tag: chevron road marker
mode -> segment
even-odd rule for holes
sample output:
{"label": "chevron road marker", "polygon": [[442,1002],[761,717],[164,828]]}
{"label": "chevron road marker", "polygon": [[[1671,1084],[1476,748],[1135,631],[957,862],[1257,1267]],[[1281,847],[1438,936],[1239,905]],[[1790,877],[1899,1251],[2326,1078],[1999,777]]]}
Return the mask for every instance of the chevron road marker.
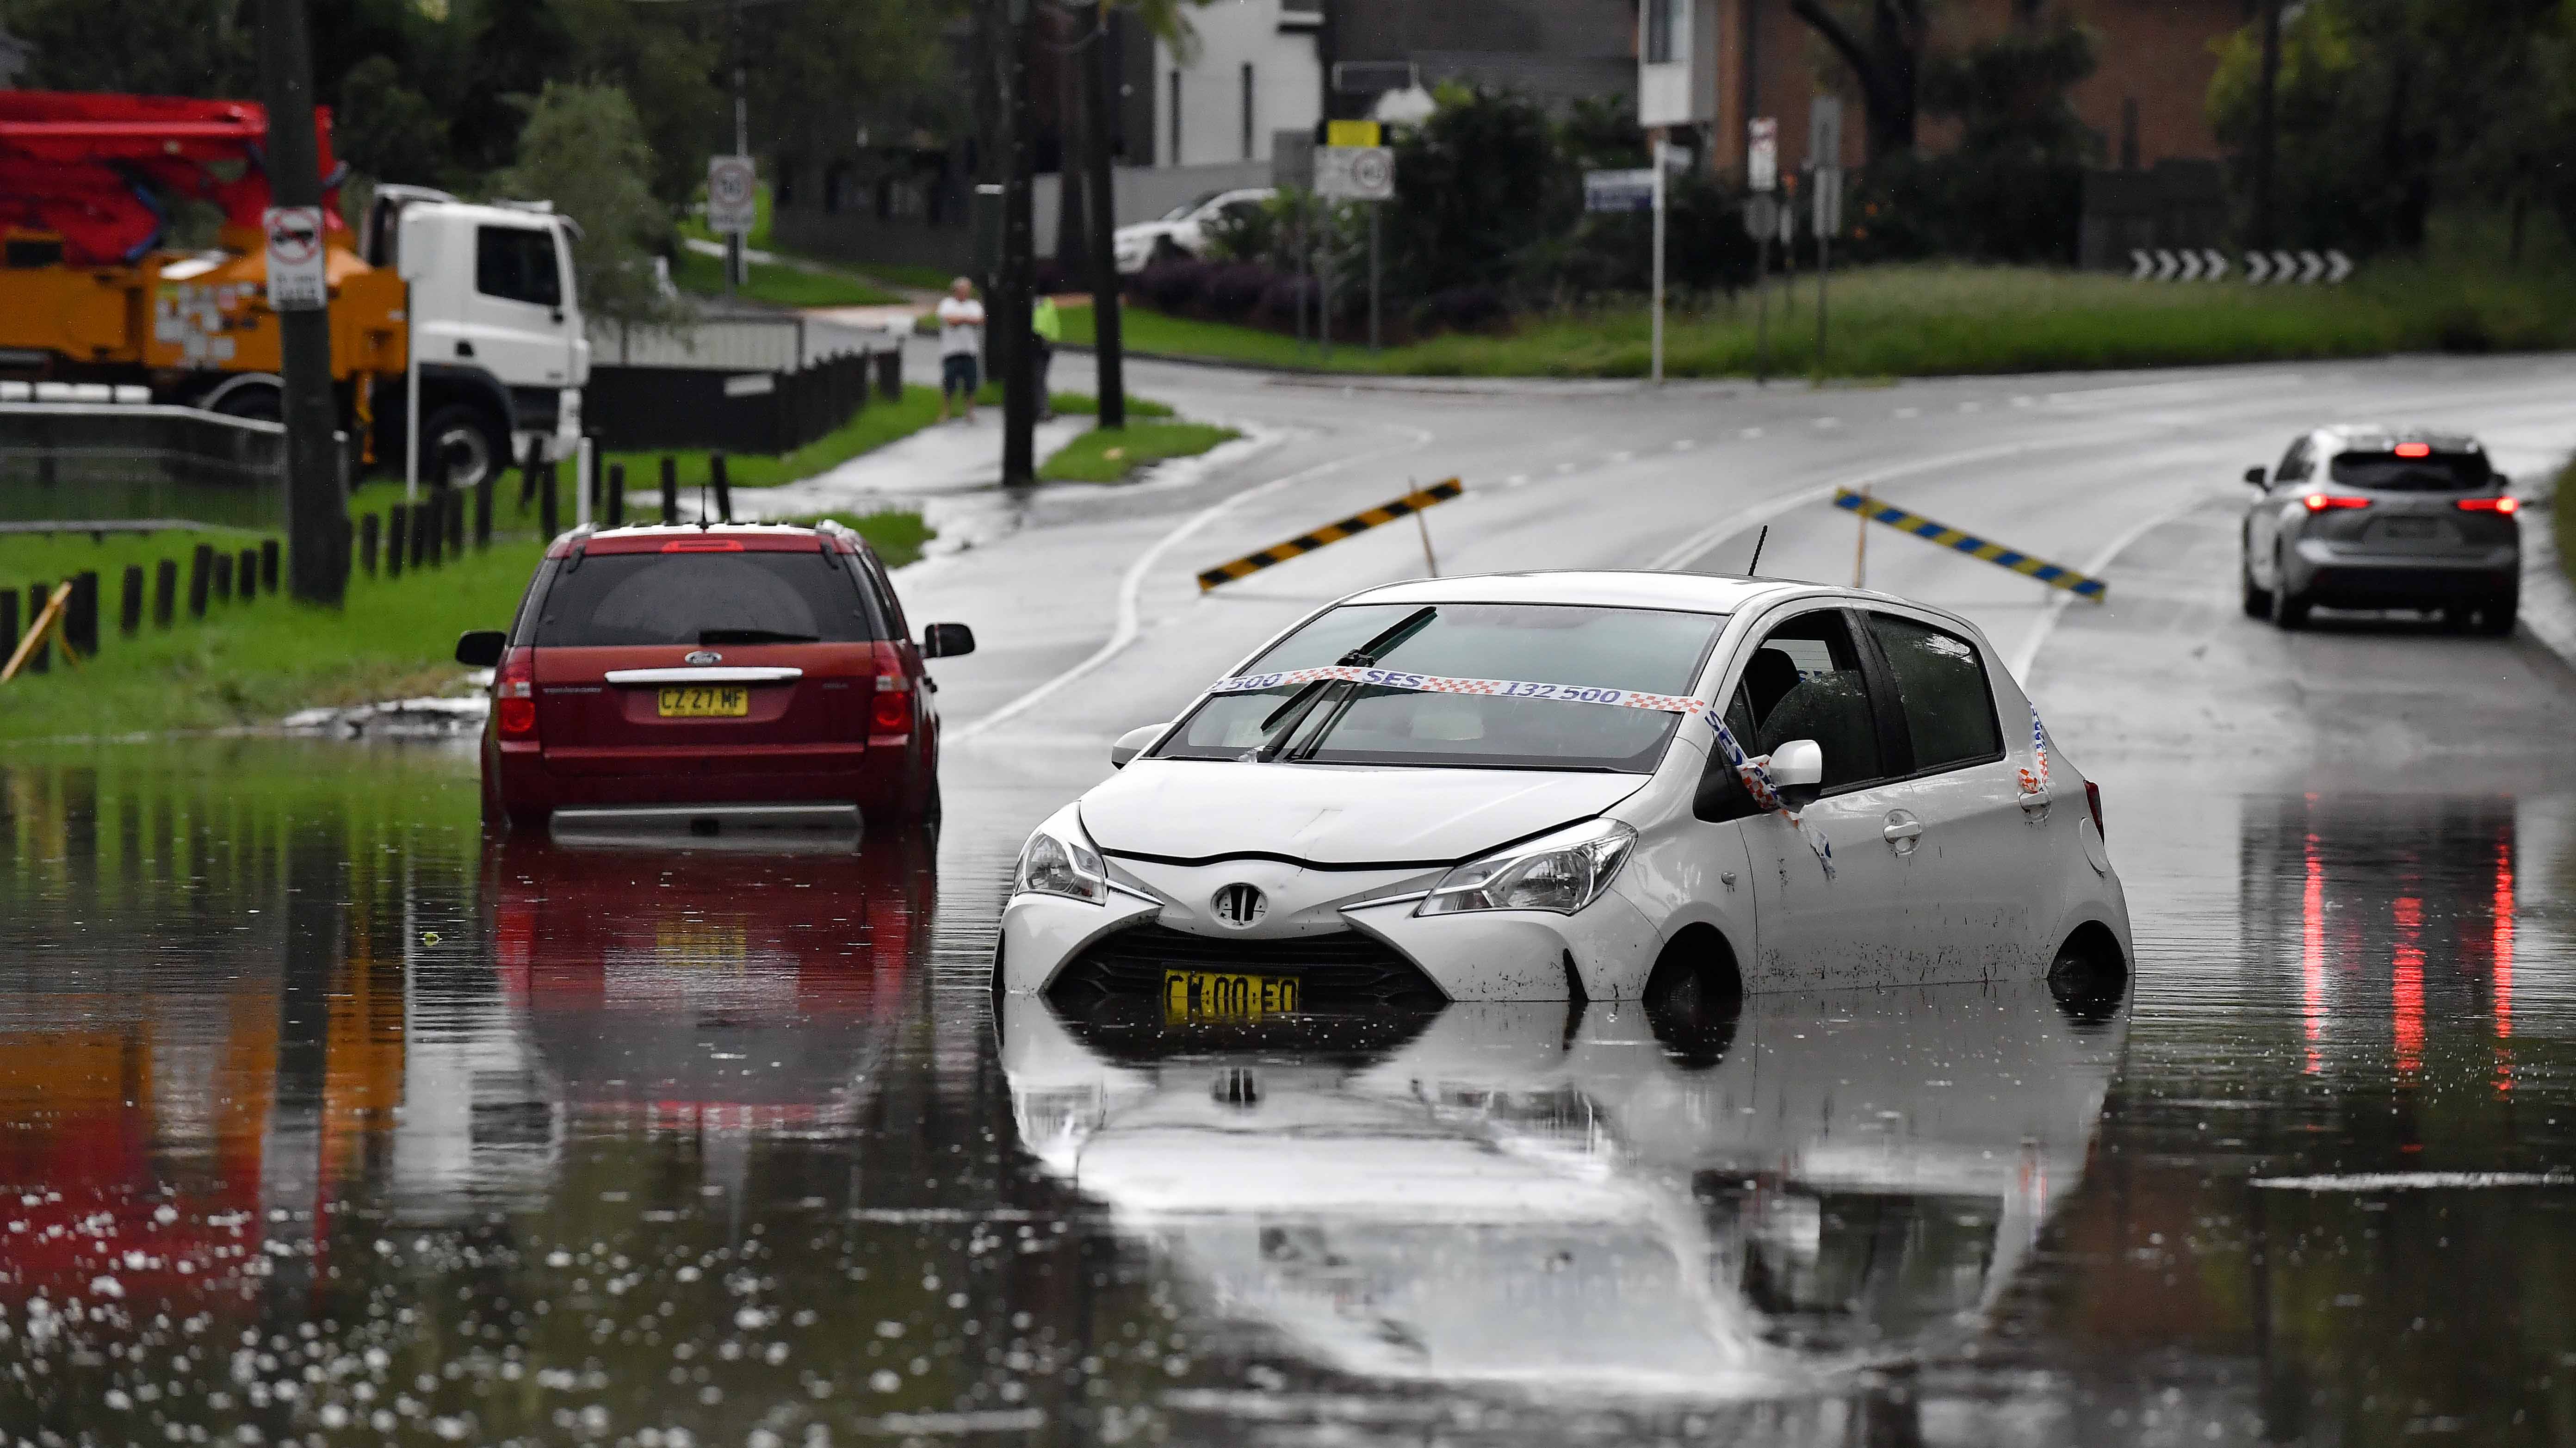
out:
{"label": "chevron road marker", "polygon": [[2107,583],[2070,569],[2065,568],[1880,502],[1850,489],[1837,489],[1834,500],[1837,507],[1945,547],[1973,556],[2098,603],[2107,600]]}
{"label": "chevron road marker", "polygon": [[1314,551],[1354,535],[1461,496],[1464,484],[1454,477],[1267,548],[1198,573],[1197,582],[1203,592]]}

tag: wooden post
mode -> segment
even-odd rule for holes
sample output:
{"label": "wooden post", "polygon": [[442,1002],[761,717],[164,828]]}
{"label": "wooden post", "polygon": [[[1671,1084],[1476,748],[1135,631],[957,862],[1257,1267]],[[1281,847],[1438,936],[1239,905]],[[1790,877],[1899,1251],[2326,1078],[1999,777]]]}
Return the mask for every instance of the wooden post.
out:
{"label": "wooden post", "polygon": [[370,513],[360,518],[357,551],[361,567],[368,576],[373,577],[378,573],[378,557],[381,540],[381,520],[378,514]]}
{"label": "wooden post", "polygon": [[130,636],[139,633],[143,623],[146,592],[145,572],[141,564],[129,564],[123,571],[120,590],[119,633]]}
{"label": "wooden post", "polygon": [[389,506],[387,514],[388,522],[385,573],[388,578],[398,578],[406,567],[410,545],[409,532],[410,506],[398,502]]}
{"label": "wooden post", "polygon": [[421,505],[420,515],[415,521],[415,532],[425,542],[425,563],[432,568],[443,566],[446,549],[446,522],[447,502],[453,496],[452,491],[443,489],[436,492]]}
{"label": "wooden post", "polygon": [[260,556],[259,550],[253,546],[240,549],[236,579],[237,595],[244,602],[256,600],[259,590],[258,580]]}
{"label": "wooden post", "polygon": [[20,604],[18,593],[14,588],[0,588],[0,647],[5,647],[14,655],[20,641],[21,633],[19,626]]}
{"label": "wooden post", "polygon": [[263,591],[271,595],[277,592],[279,585],[280,550],[276,540],[270,539],[262,542],[260,546],[260,568]]}
{"label": "wooden post", "polygon": [[1861,491],[1861,506],[1857,513],[1859,530],[1856,545],[1853,587],[1858,588],[1865,586],[1865,567],[1866,545],[1870,520],[1871,499],[1869,489],[1865,486]]}
{"label": "wooden post", "polygon": [[173,624],[176,610],[179,570],[177,560],[164,556],[156,562],[152,606],[152,620],[154,627],[165,629]]}
{"label": "wooden post", "polygon": [[494,494],[497,468],[487,468],[484,477],[475,485],[473,509],[473,542],[477,549],[488,549],[492,539]]}
{"label": "wooden post", "polygon": [[97,571],[85,570],[74,575],[69,584],[71,591],[59,626],[67,653],[88,658],[97,654],[100,631],[100,581]]}
{"label": "wooden post", "polygon": [[611,464],[606,470],[606,494],[604,511],[606,524],[611,527],[623,526],[624,521],[625,499],[625,467],[621,464]]}
{"label": "wooden post", "polygon": [[559,506],[556,465],[550,461],[541,465],[542,471],[538,486],[541,538],[549,544],[559,533]]}
{"label": "wooden post", "polygon": [[722,452],[711,453],[709,461],[712,485],[714,490],[719,520],[726,523],[732,523],[729,483],[726,458]]}
{"label": "wooden post", "polygon": [[216,553],[211,545],[200,543],[195,548],[192,558],[188,596],[188,613],[193,620],[205,618],[210,598]]}
{"label": "wooden post", "polygon": [[675,458],[665,455],[660,460],[661,504],[661,520],[664,525],[675,525],[678,521],[678,497],[677,464]]}

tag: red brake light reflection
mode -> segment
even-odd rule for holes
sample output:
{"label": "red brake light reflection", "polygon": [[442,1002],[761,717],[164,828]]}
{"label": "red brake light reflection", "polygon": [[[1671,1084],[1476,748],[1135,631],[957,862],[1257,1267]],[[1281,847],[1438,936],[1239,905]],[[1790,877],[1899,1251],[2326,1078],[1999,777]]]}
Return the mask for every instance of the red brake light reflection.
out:
{"label": "red brake light reflection", "polygon": [[744,552],[741,542],[734,540],[720,540],[698,539],[694,540],[677,540],[665,543],[660,551],[665,553],[686,552]]}
{"label": "red brake light reflection", "polygon": [[2518,500],[2509,496],[2461,499],[2455,505],[2460,509],[2466,511],[2492,512],[2509,515],[2518,512]]}
{"label": "red brake light reflection", "polygon": [[2397,443],[2393,449],[2395,456],[2401,458],[2418,459],[2430,457],[2432,449],[2429,444],[2419,442]]}
{"label": "red brake light reflection", "polygon": [[2311,493],[2303,499],[2305,508],[2312,513],[2336,509],[2355,509],[2366,508],[2371,505],[2367,498],[2319,493]]}

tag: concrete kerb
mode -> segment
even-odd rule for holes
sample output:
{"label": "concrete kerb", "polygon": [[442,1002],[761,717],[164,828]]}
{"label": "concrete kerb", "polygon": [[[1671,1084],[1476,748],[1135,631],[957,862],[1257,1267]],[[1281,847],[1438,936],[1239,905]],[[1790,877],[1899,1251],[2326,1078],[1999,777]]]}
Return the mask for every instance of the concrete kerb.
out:
{"label": "concrete kerb", "polygon": [[2526,495],[2522,530],[2524,574],[2518,615],[2525,628],[2572,669],[2576,669],[2576,585],[2572,585],[2557,546],[2555,509],[2570,502],[2556,496],[2557,483],[2553,474],[2545,497]]}

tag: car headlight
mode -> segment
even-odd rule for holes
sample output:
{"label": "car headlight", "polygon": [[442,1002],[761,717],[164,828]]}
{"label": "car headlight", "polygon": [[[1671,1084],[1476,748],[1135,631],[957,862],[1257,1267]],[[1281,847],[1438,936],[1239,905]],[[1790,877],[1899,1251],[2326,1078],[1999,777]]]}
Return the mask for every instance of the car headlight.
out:
{"label": "car headlight", "polygon": [[1606,888],[1634,846],[1637,833],[1629,825],[1599,818],[1454,868],[1429,893],[1415,912],[1419,916],[1490,910],[1542,910],[1572,915],[1594,901]]}
{"label": "car headlight", "polygon": [[1031,835],[1022,850],[1015,874],[1013,894],[1046,894],[1101,904],[1106,902],[1107,886],[1103,864],[1094,847],[1082,836],[1078,825],[1069,824],[1052,829],[1043,825]]}

